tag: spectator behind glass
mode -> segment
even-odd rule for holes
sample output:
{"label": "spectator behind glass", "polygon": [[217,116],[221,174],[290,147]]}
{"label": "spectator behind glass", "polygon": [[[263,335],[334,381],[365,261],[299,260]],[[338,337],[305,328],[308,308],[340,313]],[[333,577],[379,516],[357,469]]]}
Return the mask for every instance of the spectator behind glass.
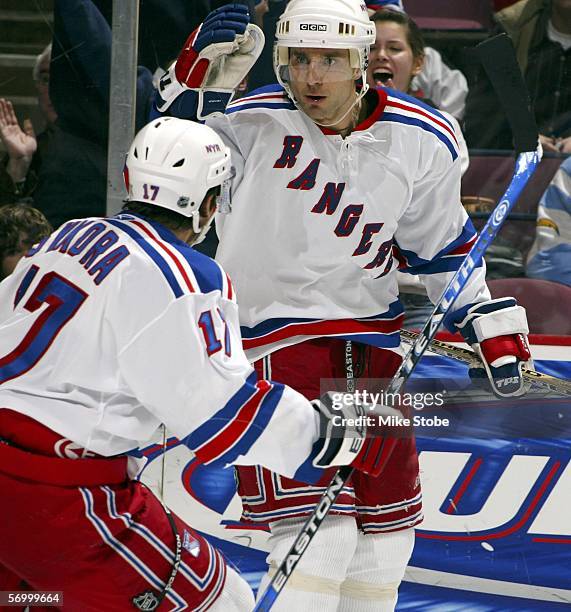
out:
{"label": "spectator behind glass", "polygon": [[[109,121],[109,89],[111,66],[111,46],[112,40],[110,23],[112,3],[107,0],[57,0],[54,4],[54,48],[51,69],[50,94],[58,114],[58,131],[50,146],[50,154],[39,175],[35,202],[55,228],[73,218],[104,215],[106,210],[108,125]],[[141,41],[145,42],[137,72],[136,91],[136,130],[147,122],[150,100],[153,92],[152,71],[179,49],[189,28],[193,29],[210,9],[206,0],[147,0],[141,6]]]}
{"label": "spectator behind glass", "polygon": [[[421,70],[414,77],[411,88],[417,97],[429,99],[439,109],[449,113],[459,120],[463,118],[465,110],[465,103],[468,90],[467,80],[461,71],[448,67],[437,50],[431,47],[424,46],[424,62]],[[405,12],[402,0],[367,0],[366,4],[370,15],[382,10],[390,10],[401,13]]]}
{"label": "spectator behind glass", "polygon": [[[58,130],[50,143],[49,154],[40,170],[34,202],[55,228],[73,218],[104,215],[106,208],[106,154],[108,125],[111,46],[111,31],[108,23],[90,0],[58,0],[54,5],[53,58],[51,64],[50,95],[58,114]],[[139,126],[144,124],[147,114],[144,102],[152,92],[152,76],[148,70],[140,68],[137,83],[137,121]]]}
{"label": "spectator behind glass", "polygon": [[[545,152],[571,153],[571,0],[521,0],[494,15],[498,25],[494,33],[505,32],[511,37],[526,84],[530,93],[532,106],[540,131],[540,138]],[[469,147],[503,149],[511,149],[513,145],[509,125],[503,113],[499,113],[497,97],[482,70],[467,97],[466,134]]]}
{"label": "spectator behind glass", "polygon": [[43,214],[38,210],[23,204],[19,203],[0,207],[0,281],[7,277],[15,268],[18,262],[31,247],[50,235],[52,228]]}
{"label": "spectator behind glass", "polygon": [[6,151],[0,162],[0,205],[21,200],[29,200],[32,196],[37,183],[37,176],[41,163],[54,132],[57,115],[50,99],[49,92],[51,48],[50,43],[37,58],[33,70],[33,77],[37,91],[38,103],[42,116],[45,121],[45,129],[36,137],[32,123],[28,118],[24,120],[21,127],[18,121],[12,103],[0,97],[0,138]]}
{"label": "spectator behind glass", "polygon": [[57,114],[52,104],[49,94],[50,68],[52,48],[51,42],[37,58],[33,70],[33,77],[38,93],[38,101],[40,109],[46,121],[48,126],[53,126],[57,119]]}
{"label": "spectator behind glass", "polygon": [[571,286],[571,157],[568,157],[561,165],[543,196],[538,207],[536,238],[528,257],[526,273],[528,277],[542,279],[561,283]]}
{"label": "spectator behind glass", "polygon": [[[423,36],[417,25],[406,13],[393,10],[381,10],[371,16],[376,28],[376,40],[371,49],[367,71],[367,81],[370,87],[387,87],[419,97],[419,92],[412,89],[415,77],[422,72],[426,56]],[[462,174],[466,171],[469,165],[469,158],[467,148],[460,126],[455,118],[450,114],[440,109],[441,113],[446,117],[453,126],[459,146],[462,163]],[[434,107],[439,108],[431,99],[423,100]]]}

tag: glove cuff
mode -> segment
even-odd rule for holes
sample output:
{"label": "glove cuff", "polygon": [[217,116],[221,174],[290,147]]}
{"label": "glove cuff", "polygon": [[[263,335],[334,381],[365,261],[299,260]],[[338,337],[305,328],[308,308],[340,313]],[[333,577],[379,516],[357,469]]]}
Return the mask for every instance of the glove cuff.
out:
{"label": "glove cuff", "polygon": [[[517,304],[514,298],[501,298],[477,304],[469,309],[465,318],[458,326],[465,339],[474,349],[481,359],[489,382],[495,394],[502,397],[522,395],[525,391],[522,374],[522,364],[532,361],[526,338],[528,328],[525,309]],[[479,378],[481,374],[477,368],[471,371],[471,377]]]}
{"label": "glove cuff", "polygon": [[511,363],[516,363],[517,359],[526,362],[531,358],[531,354],[525,338],[522,333],[509,335],[500,336],[484,340],[480,344],[480,351],[487,363],[496,368]]}
{"label": "glove cuff", "polygon": [[312,461],[314,466],[320,468],[343,465],[350,465],[357,457],[364,443],[366,427],[347,426],[347,415],[341,411],[333,408],[330,395],[326,394],[319,400],[313,400],[311,403],[320,416],[319,438],[316,448],[316,454]]}
{"label": "glove cuff", "polygon": [[318,451],[312,462],[314,467],[323,468],[334,466],[351,465],[357,458],[365,440],[362,438],[342,438],[334,439],[327,444],[324,444]]}
{"label": "glove cuff", "polygon": [[525,309],[517,305],[515,298],[501,298],[477,304],[471,307],[467,312],[463,320],[455,325],[470,345],[476,344],[493,337],[520,333],[527,334],[528,328]]}
{"label": "glove cuff", "polygon": [[529,332],[525,309],[520,306],[507,307],[491,313],[482,315],[473,320],[472,326],[477,342],[480,343],[491,338],[515,334],[528,334]]}
{"label": "glove cuff", "polygon": [[224,114],[226,108],[233,97],[234,93],[234,90],[209,89],[197,89],[198,99],[197,119],[201,120],[205,120],[208,116],[218,114]]}
{"label": "glove cuff", "polygon": [[188,91],[188,88],[181,84],[176,77],[175,68],[175,64],[173,63],[160,79],[155,97],[155,104],[159,112],[164,113],[171,105],[184,91]]}

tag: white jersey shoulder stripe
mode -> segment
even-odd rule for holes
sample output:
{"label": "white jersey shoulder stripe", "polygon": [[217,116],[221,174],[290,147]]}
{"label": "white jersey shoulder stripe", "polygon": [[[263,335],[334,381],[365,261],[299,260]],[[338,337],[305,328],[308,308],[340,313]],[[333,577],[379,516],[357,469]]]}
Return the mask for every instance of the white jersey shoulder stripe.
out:
{"label": "white jersey shoulder stripe", "polygon": [[406,117],[415,117],[426,123],[444,135],[454,144],[456,149],[458,149],[458,142],[456,136],[452,127],[444,117],[435,115],[424,108],[410,104],[406,101],[391,96],[387,96],[387,101],[386,112],[402,115]]}
{"label": "white jersey shoulder stripe", "polygon": [[387,104],[404,108],[406,108],[426,118],[429,118],[449,129],[450,133],[454,136],[454,127],[450,120],[436,109],[431,107],[425,103],[421,103],[421,101],[416,101],[409,96],[403,97],[387,94]]}
{"label": "white jersey shoulder stripe", "polygon": [[176,297],[186,294],[196,292],[198,285],[192,268],[180,253],[161,237],[151,224],[141,219],[131,217],[127,218],[120,218],[106,219],[109,223],[130,235],[141,248],[157,265],[169,283]]}
{"label": "white jersey shoulder stripe", "polygon": [[287,96],[283,93],[261,93],[241,98],[230,103],[227,108],[232,108],[238,106],[242,104],[253,102],[287,102],[288,100]]}
{"label": "white jersey shoulder stripe", "polygon": [[254,92],[229,104],[226,110],[226,114],[231,114],[237,111],[252,109],[275,109],[296,110],[295,106],[282,88],[278,86],[270,86]]}
{"label": "white jersey shoulder stripe", "polygon": [[151,240],[153,244],[157,246],[167,257],[167,259],[176,275],[182,279],[183,285],[192,293],[196,292],[198,284],[193,271],[191,267],[183,256],[165,240],[161,238],[157,231],[148,223],[142,220],[134,220],[133,224]]}
{"label": "white jersey shoulder stripe", "polygon": [[219,263],[213,260],[213,262],[219,270],[220,275],[222,283],[222,287],[221,292],[223,297],[227,298],[229,301],[236,302],[235,296],[235,292],[230,278]]}

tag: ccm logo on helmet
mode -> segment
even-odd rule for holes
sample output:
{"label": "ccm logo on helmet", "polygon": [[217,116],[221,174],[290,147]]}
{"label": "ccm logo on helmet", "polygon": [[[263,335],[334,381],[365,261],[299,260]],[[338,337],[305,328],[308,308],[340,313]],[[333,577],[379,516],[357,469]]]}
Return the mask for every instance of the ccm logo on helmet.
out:
{"label": "ccm logo on helmet", "polygon": [[217,144],[211,144],[209,145],[205,145],[205,148],[207,153],[211,153],[220,152],[221,150],[219,145]]}
{"label": "ccm logo on helmet", "polygon": [[300,30],[305,31],[327,31],[327,25],[323,24],[313,24],[304,23],[300,24]]}

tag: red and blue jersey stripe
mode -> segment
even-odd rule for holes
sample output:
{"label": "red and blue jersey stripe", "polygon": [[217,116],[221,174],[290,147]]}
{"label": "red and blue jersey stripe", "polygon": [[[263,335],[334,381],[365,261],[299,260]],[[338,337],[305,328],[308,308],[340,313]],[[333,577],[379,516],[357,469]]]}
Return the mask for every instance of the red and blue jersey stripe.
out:
{"label": "red and blue jersey stripe", "polygon": [[257,381],[257,375],[254,371],[247,379],[243,386],[230,398],[226,405],[185,438],[185,444],[191,449],[202,463],[223,466],[233,462],[240,456],[246,454],[270,421],[278,405],[283,393],[284,385],[264,380]]}
{"label": "red and blue jersey stripe", "polygon": [[164,277],[176,298],[195,292],[207,293],[218,290],[228,299],[234,300],[233,291],[229,279],[220,266],[210,258],[194,250],[188,245],[177,238],[170,230],[159,224],[145,219],[133,213],[123,213],[105,220],[131,237],[141,249],[156,264],[157,268]]}
{"label": "red and blue jersey stripe", "polygon": [[342,337],[384,348],[397,348],[400,343],[399,330],[402,325],[403,311],[401,304],[398,300],[390,305],[389,310],[384,313],[370,317],[355,319],[339,319],[333,320],[305,318],[275,318],[266,320],[252,327],[241,326],[244,350],[247,350],[267,345],[297,336],[314,337]]}
{"label": "red and blue jersey stripe", "polygon": [[446,147],[455,161],[459,154],[459,145],[451,122],[440,113],[433,108],[415,98],[394,90],[386,89],[386,104],[380,121],[399,123],[418,127],[435,135]]}
{"label": "red and blue jersey stripe", "polygon": [[[394,252],[397,259],[400,262],[399,269],[403,273],[427,275],[451,272],[455,272],[459,269],[467,254],[471,249],[477,238],[477,234],[470,220],[468,220],[464,226],[460,235],[441,250],[430,260],[421,258],[416,252],[402,248],[395,240],[394,248]],[[480,262],[477,267],[481,267],[483,262]]]}
{"label": "red and blue jersey stripe", "polygon": [[281,86],[274,84],[257,89],[246,96],[229,104],[226,110],[226,114],[232,114],[238,111],[260,108],[290,110],[296,110],[295,106]]}

